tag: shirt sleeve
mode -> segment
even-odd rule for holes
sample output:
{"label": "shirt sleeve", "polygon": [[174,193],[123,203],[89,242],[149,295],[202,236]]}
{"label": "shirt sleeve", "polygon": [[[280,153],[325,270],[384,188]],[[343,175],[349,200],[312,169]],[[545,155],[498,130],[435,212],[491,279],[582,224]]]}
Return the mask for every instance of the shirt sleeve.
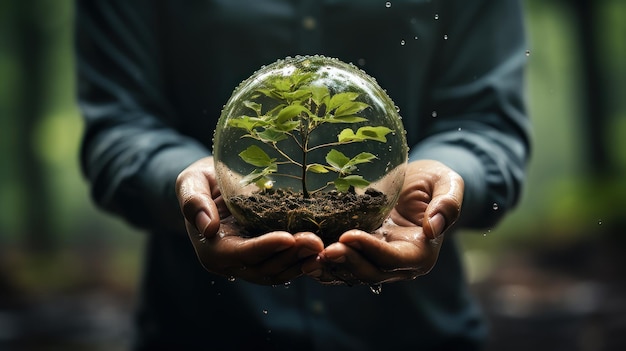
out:
{"label": "shirt sleeve", "polygon": [[157,19],[151,1],[99,0],[79,0],[76,6],[75,43],[77,66],[79,108],[84,118],[85,128],[80,157],[82,169],[91,187],[92,197],[97,204],[110,212],[120,215],[131,223],[142,228],[184,230],[175,192],[175,180],[180,171],[195,161],[210,154],[208,149],[196,141],[177,132],[175,126],[176,117],[164,93],[164,83],[160,67],[160,59],[157,35]]}
{"label": "shirt sleeve", "polygon": [[527,58],[522,12],[519,2],[515,0],[482,0],[469,3],[462,1],[449,1],[440,10],[439,19],[442,23],[438,48],[434,55],[436,59],[427,96],[430,116],[425,137],[410,153],[410,159],[433,159],[443,162],[461,175],[465,182],[464,202],[459,224],[471,228],[489,228],[518,203],[521,194],[530,147],[530,122],[525,110],[524,93],[524,70]]}

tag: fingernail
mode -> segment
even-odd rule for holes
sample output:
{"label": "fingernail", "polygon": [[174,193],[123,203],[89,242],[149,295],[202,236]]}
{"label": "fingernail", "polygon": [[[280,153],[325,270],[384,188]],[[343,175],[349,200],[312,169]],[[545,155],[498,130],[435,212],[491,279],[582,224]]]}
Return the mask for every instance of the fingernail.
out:
{"label": "fingernail", "polygon": [[434,237],[437,237],[442,234],[443,231],[445,226],[445,219],[443,215],[439,213],[438,213],[431,217],[430,216],[429,223],[430,227],[433,232]]}
{"label": "fingernail", "polygon": [[200,211],[196,216],[195,220],[195,224],[197,229],[199,233],[204,234],[211,222],[211,219],[206,212],[202,211]]}

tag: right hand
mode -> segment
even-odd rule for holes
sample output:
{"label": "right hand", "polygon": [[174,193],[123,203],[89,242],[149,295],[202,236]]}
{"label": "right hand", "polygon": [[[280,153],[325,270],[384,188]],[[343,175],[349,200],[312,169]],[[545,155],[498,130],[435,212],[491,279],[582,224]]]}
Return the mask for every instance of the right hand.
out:
{"label": "right hand", "polygon": [[255,237],[246,236],[246,232],[237,223],[228,210],[217,185],[213,157],[207,157],[197,161],[181,172],[176,181],[176,191],[180,207],[185,218],[186,229],[201,264],[210,272],[232,278],[240,278],[257,284],[270,285],[285,283],[302,275],[301,264],[308,260],[314,260],[324,248],[321,238],[310,232],[293,234],[282,231],[271,232]]}

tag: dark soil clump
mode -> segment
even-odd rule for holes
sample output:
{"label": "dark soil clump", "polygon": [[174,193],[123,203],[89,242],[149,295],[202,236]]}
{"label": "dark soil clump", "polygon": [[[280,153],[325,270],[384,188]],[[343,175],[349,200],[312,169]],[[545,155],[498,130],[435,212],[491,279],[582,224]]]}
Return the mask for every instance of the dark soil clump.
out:
{"label": "dark soil clump", "polygon": [[370,232],[380,227],[384,219],[383,215],[390,205],[385,194],[369,187],[363,195],[357,194],[353,191],[343,192],[332,191],[315,193],[305,200],[301,192],[297,192],[287,189],[267,190],[247,196],[235,196],[230,199],[231,211],[238,213],[247,221],[241,224],[253,235],[280,230],[292,233],[307,231],[316,233],[327,244],[335,241],[344,231],[352,229],[359,229]]}

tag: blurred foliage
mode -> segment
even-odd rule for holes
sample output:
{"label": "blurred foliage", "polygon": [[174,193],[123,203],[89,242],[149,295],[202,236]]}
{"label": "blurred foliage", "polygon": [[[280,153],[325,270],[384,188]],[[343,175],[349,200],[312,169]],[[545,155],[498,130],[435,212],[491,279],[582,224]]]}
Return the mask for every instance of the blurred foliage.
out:
{"label": "blurred foliage", "polygon": [[[68,252],[93,252],[94,248],[116,250],[104,261],[104,271],[125,272],[129,283],[135,276],[142,236],[124,223],[97,210],[91,202],[78,165],[78,148],[82,127],[74,99],[75,87],[71,46],[72,1],[0,1],[0,183],[0,272],[21,265],[24,269],[17,271],[19,285],[33,289],[38,285],[64,289],[72,279],[88,275]],[[588,92],[582,78],[576,18],[569,1],[530,1],[526,1],[529,40],[528,101],[534,125],[534,149],[527,186],[520,206],[497,227],[474,235],[463,236],[464,244],[471,248],[529,247],[576,240],[622,230],[626,184],[624,177],[626,169],[626,102],[622,95],[626,88],[626,2],[619,0],[598,1],[598,46],[608,91],[608,124],[605,131],[606,144],[611,145],[609,158],[615,172],[608,174],[597,174],[589,170],[589,164],[583,156],[589,147],[584,122],[586,118],[582,105]],[[37,26],[44,35],[41,52],[45,75],[41,80],[42,93],[33,104],[40,104],[40,111],[24,140],[17,131],[20,124],[19,102],[24,98],[24,78],[32,67],[25,66],[19,40],[20,20]],[[24,227],[44,216],[50,218],[48,231],[54,242],[54,250],[35,259],[19,253],[19,248],[25,248]],[[25,184],[20,166],[29,156],[45,170],[38,175],[49,193],[47,197],[29,196],[31,184]],[[63,281],[51,272],[65,272]],[[32,154],[18,146],[31,145]],[[39,259],[55,264],[41,265]]]}

